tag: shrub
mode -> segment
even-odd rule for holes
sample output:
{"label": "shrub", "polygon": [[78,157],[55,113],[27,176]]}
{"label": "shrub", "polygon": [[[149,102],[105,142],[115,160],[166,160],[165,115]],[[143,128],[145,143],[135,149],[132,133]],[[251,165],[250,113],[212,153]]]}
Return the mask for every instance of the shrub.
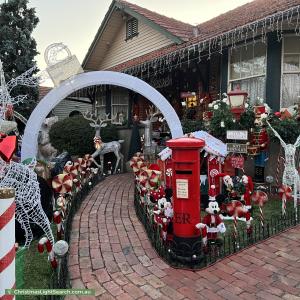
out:
{"label": "shrub", "polygon": [[[59,152],[66,151],[71,155],[77,155],[81,156],[88,153],[92,153],[95,151],[93,142],[93,138],[95,134],[95,129],[89,125],[90,121],[86,120],[81,116],[76,116],[59,121],[52,126],[49,133],[51,143]],[[118,135],[117,131],[116,126],[112,125],[108,125],[107,127],[101,128],[101,137],[103,142],[108,142],[114,140],[118,140]]]}

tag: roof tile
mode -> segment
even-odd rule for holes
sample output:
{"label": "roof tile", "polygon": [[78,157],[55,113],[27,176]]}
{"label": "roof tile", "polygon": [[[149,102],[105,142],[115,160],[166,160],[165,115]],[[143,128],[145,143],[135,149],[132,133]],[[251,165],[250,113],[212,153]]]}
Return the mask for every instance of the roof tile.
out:
{"label": "roof tile", "polygon": [[[198,37],[193,37],[190,34],[190,39],[185,43],[178,45],[173,45],[162,48],[120,64],[110,68],[110,70],[119,71],[141,64],[144,62],[149,61],[185,47],[191,44],[203,41],[212,38],[221,34],[232,30],[235,28],[243,26],[255,21],[296,6],[300,5],[300,0],[255,0],[253,1],[222,14],[212,19],[197,25],[199,33]],[[122,2],[129,6],[133,9],[134,6],[142,15],[142,11],[148,12],[147,17],[158,23],[160,15],[154,12],[149,11],[136,5],[130,3],[123,0],[119,0],[117,1]],[[163,16],[165,19],[174,20],[174,24],[184,23]],[[169,24],[169,29],[165,28],[169,31],[172,23],[171,20]]]}

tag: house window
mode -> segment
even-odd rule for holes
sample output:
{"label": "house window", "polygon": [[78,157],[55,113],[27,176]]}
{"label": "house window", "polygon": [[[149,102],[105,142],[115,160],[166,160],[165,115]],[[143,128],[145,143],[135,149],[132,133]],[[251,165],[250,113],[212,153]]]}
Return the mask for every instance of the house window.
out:
{"label": "house window", "polygon": [[127,19],[126,26],[126,40],[133,38],[133,37],[138,35],[138,20],[136,18],[132,18],[128,20]]}
{"label": "house window", "polygon": [[106,101],[105,92],[101,92],[103,91],[96,93],[95,106],[96,114],[101,116],[105,115],[106,111]]}
{"label": "house window", "polygon": [[266,81],[266,45],[260,42],[256,42],[251,44],[245,45],[231,49],[229,69],[229,80],[230,88],[233,89],[238,85],[240,86],[241,90],[247,91],[251,102],[254,103],[258,97],[265,99]]}
{"label": "house window", "polygon": [[281,88],[282,92],[281,107],[288,107],[295,104],[299,103],[300,98],[300,38],[297,36],[285,36],[283,43],[283,52],[282,75],[282,81]]}
{"label": "house window", "polygon": [[129,95],[128,90],[120,88],[113,88],[111,98],[111,109],[112,117],[115,117],[117,114],[117,120],[123,123],[122,120],[128,120],[128,111],[129,99]]}

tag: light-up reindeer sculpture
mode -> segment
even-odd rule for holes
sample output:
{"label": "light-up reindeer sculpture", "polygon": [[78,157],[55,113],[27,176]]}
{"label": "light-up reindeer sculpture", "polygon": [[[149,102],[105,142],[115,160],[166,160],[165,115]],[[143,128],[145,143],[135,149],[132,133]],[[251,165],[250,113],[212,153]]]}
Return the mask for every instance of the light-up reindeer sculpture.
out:
{"label": "light-up reindeer sculpture", "polygon": [[269,126],[274,133],[274,134],[279,140],[284,150],[285,154],[285,164],[282,181],[282,184],[288,186],[292,187],[293,185],[294,202],[294,206],[296,215],[296,220],[297,218],[297,199],[300,189],[300,177],[298,171],[296,167],[295,158],[296,150],[300,145],[300,134],[298,137],[295,143],[293,144],[286,144],[276,130],[272,127],[268,121],[267,122],[268,126]]}
{"label": "light-up reindeer sculpture", "polygon": [[146,112],[147,119],[145,120],[141,120],[140,122],[144,127],[144,148],[149,149],[151,149],[150,148],[152,144],[152,123],[156,122],[158,119],[158,115],[161,115],[161,113],[158,109],[151,106]]}
{"label": "light-up reindeer sculpture", "polygon": [[5,122],[7,113],[12,107],[24,101],[27,97],[27,95],[20,95],[13,97],[11,95],[12,90],[17,86],[21,86],[34,87],[38,85],[39,77],[32,77],[33,72],[35,71],[36,67],[31,68],[19,76],[10,80],[10,81],[6,83],[3,68],[2,62],[0,59],[0,125],[8,122]]}
{"label": "light-up reindeer sculpture", "polygon": [[[38,225],[42,228],[51,244],[54,245],[54,240],[49,221],[41,205],[39,183],[37,179],[37,175],[34,171],[34,166],[31,168],[21,163],[12,162],[7,162],[0,158],[0,188],[10,187],[15,189],[16,197],[16,219],[20,224],[25,233],[25,247],[29,247],[33,237],[30,223],[34,223]],[[7,121],[6,118],[7,112],[15,105],[24,101],[27,97],[27,95],[11,96],[11,92],[15,87],[19,85],[32,87],[38,85],[38,78],[30,77],[36,68],[34,67],[6,83],[1,60],[0,61],[0,133],[4,128],[8,130],[11,121]],[[36,163],[35,159],[32,159],[33,165]]]}
{"label": "light-up reindeer sculpture", "polygon": [[[117,159],[116,164],[114,170],[115,174],[118,166],[120,162],[120,169],[123,173],[123,155],[120,150],[121,148],[121,144],[124,140],[115,141],[104,143],[101,139],[100,131],[102,127],[106,127],[108,122],[114,123],[116,116],[110,119],[107,113],[104,117],[98,116],[97,117],[90,112],[83,113],[84,118],[93,122],[89,125],[97,130],[95,134],[94,140],[96,151],[92,155],[94,162],[100,169],[103,175],[104,154],[108,153],[113,152]],[[99,156],[101,165],[98,164],[94,159]]]}

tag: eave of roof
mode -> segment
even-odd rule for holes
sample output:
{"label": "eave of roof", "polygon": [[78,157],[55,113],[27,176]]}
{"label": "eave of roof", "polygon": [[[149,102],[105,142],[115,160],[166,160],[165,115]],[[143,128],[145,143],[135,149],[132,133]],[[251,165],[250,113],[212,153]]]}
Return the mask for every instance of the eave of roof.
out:
{"label": "eave of roof", "polygon": [[[223,14],[203,23],[198,25],[200,32],[199,36],[191,39],[187,42],[183,44],[178,45],[174,45],[168,46],[164,48],[156,50],[144,55],[133,59],[110,68],[110,70],[119,71],[123,71],[129,68],[133,68],[141,64],[151,62],[151,61],[192,46],[207,41],[220,37],[225,34],[231,33],[242,28],[256,23],[261,22],[266,18],[270,17],[274,15],[278,15],[283,14],[294,8],[300,10],[300,0],[257,0],[250,3],[246,4],[228,12],[228,14],[232,17],[240,11],[242,10],[246,10],[246,13],[251,15],[251,11],[249,11],[249,4],[256,3],[260,3],[265,1],[269,3],[268,10],[269,11],[259,12],[260,18],[255,20],[252,18],[241,18],[239,25],[235,22],[229,22],[229,26],[227,28],[220,25],[218,31],[216,28],[216,31],[210,30],[211,26],[217,22],[220,23],[221,18],[226,20],[225,15],[226,17],[227,13]],[[274,2],[276,2],[278,6],[274,6]]]}
{"label": "eave of roof", "polygon": [[188,40],[193,34],[193,30],[194,26],[159,14],[125,1],[123,0],[113,0],[105,16],[83,61],[82,65],[85,70],[85,68],[89,58],[93,52],[102,34],[105,29],[114,10],[118,9],[136,18],[140,21],[150,26],[156,30],[160,32],[175,43],[180,44]]}

